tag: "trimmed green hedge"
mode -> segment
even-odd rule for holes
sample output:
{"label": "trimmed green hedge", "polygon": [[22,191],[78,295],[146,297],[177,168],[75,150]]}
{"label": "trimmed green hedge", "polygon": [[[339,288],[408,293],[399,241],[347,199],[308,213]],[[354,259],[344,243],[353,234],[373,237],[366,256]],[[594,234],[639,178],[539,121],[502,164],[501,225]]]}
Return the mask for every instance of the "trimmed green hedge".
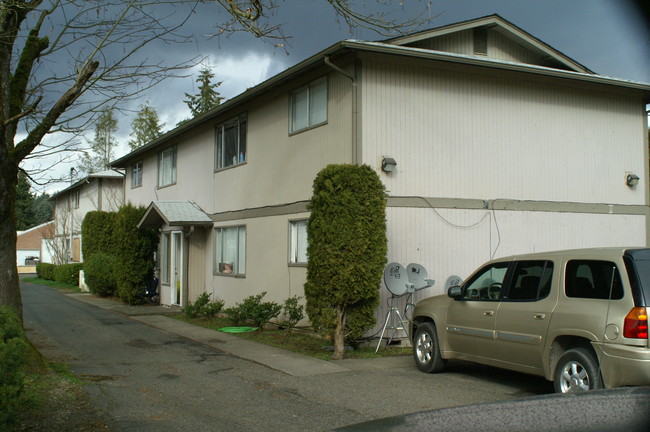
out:
{"label": "trimmed green hedge", "polygon": [[116,257],[107,253],[97,252],[84,262],[84,271],[85,281],[90,291],[95,294],[106,297],[115,295],[117,286],[115,271]]}
{"label": "trimmed green hedge", "polygon": [[311,213],[307,228],[308,242],[307,281],[305,285],[306,310],[313,325],[321,332],[332,336],[335,343],[335,358],[343,355],[344,338],[355,340],[375,324],[374,313],[379,301],[379,288],[386,260],[387,249],[385,208],[386,204],[385,188],[376,172],[368,166],[350,165],[329,165],[318,174],[313,185],[313,195],[308,207]]}
{"label": "trimmed green hedge", "polygon": [[42,279],[54,281],[55,279],[55,271],[56,265],[49,263],[38,263],[36,267],[37,276]]}
{"label": "trimmed green hedge", "polygon": [[157,229],[138,229],[137,225],[146,211],[146,207],[138,207],[128,204],[120,208],[117,214],[113,231],[114,251],[116,258],[116,264],[115,269],[117,281],[117,294],[122,301],[128,304],[139,304],[143,302],[143,294],[144,288],[150,281],[153,275],[154,265],[154,253],[157,249],[159,239]]}
{"label": "trimmed green hedge", "polygon": [[28,344],[26,340],[20,319],[14,309],[3,305],[0,309],[0,430],[4,430],[14,422],[17,405],[23,390],[27,360],[27,352]]}
{"label": "trimmed green hedge", "polygon": [[56,282],[70,284],[70,285],[79,286],[79,271],[83,269],[83,263],[73,263],[71,264],[66,264],[55,266],[54,274],[55,278],[54,279]]}
{"label": "trimmed green hedge", "polygon": [[113,253],[115,248],[114,245],[113,232],[117,215],[115,212],[93,211],[87,213],[82,223],[81,231],[82,237],[82,251],[85,262],[96,253]]}

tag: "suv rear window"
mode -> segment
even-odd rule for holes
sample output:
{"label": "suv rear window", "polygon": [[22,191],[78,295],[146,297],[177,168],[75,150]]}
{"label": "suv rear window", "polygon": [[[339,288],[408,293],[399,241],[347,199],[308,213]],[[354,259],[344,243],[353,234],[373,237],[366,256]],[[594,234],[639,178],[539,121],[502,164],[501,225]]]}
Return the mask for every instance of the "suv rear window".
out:
{"label": "suv rear window", "polygon": [[614,262],[593,260],[572,260],[567,263],[565,278],[565,292],[568,297],[596,299],[610,299],[610,291],[611,293],[611,299],[615,300],[623,298],[623,289],[619,272]]}
{"label": "suv rear window", "polygon": [[640,307],[647,306],[650,299],[650,249],[627,250],[624,258],[628,275],[632,289],[635,305]]}

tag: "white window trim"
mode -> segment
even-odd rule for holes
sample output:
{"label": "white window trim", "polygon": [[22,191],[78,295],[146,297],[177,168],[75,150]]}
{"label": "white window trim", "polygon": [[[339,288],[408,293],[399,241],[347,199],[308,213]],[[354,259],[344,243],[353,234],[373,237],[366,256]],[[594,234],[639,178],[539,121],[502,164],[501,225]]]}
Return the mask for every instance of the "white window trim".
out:
{"label": "white window trim", "polygon": [[[158,153],[158,188],[162,188],[176,184],[177,178],[177,145],[172,146],[167,148]],[[168,152],[172,152],[172,164],[171,169],[172,171],[170,175],[171,178],[169,183],[162,183],[162,163],[164,156]]]}
{"label": "white window trim", "polygon": [[[290,266],[306,266],[307,264],[306,252],[307,244],[306,229],[307,219],[301,219],[297,220],[293,220],[289,221],[289,245],[288,249],[289,253],[288,261]],[[299,258],[298,235],[300,226],[305,226],[305,231],[304,233],[305,237],[305,261],[300,261]]]}
{"label": "white window trim", "polygon": [[[142,186],[143,174],[143,162],[144,161],[140,160],[132,164],[131,169],[131,188],[135,188],[140,187]],[[134,180],[136,176],[136,169],[135,169],[138,164],[139,166],[139,174],[138,179],[139,177],[139,183],[135,184]]]}
{"label": "white window trim", "polygon": [[[171,232],[161,232],[160,251],[160,278],[161,284],[166,285],[170,284],[171,253]],[[166,241],[166,247],[164,246]]]}

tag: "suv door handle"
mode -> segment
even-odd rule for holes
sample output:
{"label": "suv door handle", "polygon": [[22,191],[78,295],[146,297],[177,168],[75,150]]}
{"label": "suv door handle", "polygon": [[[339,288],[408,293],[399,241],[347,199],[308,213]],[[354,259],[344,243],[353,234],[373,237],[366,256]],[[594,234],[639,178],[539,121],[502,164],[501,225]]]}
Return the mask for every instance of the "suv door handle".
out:
{"label": "suv door handle", "polygon": [[545,314],[543,313],[535,313],[533,316],[534,319],[541,320],[545,318]]}
{"label": "suv door handle", "polygon": [[492,316],[494,315],[494,311],[488,310],[490,311],[487,311],[483,312],[483,315],[486,316]]}

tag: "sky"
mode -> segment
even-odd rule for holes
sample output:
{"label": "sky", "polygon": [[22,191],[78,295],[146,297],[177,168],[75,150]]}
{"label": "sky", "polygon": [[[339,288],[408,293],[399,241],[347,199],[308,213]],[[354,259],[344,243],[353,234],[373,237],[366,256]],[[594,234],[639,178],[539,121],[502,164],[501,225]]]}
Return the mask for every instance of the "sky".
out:
{"label": "sky", "polygon": [[[432,28],[496,13],[517,26],[599,74],[623,79],[650,83],[650,27],[646,8],[638,7],[648,0],[549,0],[393,0],[351,0],[361,13],[368,7],[391,13],[398,19],[411,15],[417,10],[427,9],[426,16],[432,19],[419,29]],[[284,48],[239,32],[231,36],[208,37],[217,32],[216,24],[226,19],[226,14],[213,4],[204,7],[187,22],[187,29],[197,37],[194,44],[180,46],[169,45],[151,46],[145,52],[150,60],[182,61],[197,56],[203,59],[202,65],[209,65],[222,83],[218,90],[223,97],[229,99],[275,75],[343,39],[378,41],[387,37],[368,30],[351,30],[335,13],[326,0],[279,0],[270,20],[277,24],[282,24],[284,33],[291,37]],[[195,94],[198,90],[194,81],[202,64],[189,71],[194,77],[169,79],[124,107],[128,109],[117,116],[119,128],[117,135],[119,145],[115,154],[116,158],[128,153],[127,143],[134,113],[145,102],[156,109],[165,131],[172,129],[179,121],[190,117],[189,109],[183,101],[186,93]],[[65,175],[74,164],[63,163],[56,166],[51,175]],[[35,188],[36,192],[54,192],[67,186],[63,182],[45,187]],[[88,137],[92,138],[94,131],[90,130]]]}

